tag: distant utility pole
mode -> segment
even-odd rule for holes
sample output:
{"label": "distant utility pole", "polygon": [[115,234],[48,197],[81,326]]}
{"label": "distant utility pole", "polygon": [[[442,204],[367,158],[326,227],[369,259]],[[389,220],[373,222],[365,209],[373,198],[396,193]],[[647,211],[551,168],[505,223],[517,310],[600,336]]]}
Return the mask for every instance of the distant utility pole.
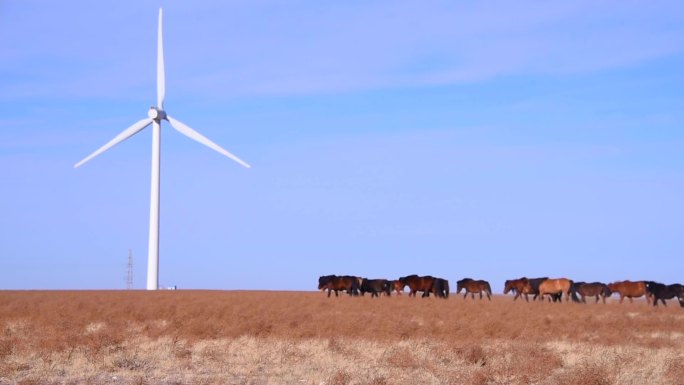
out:
{"label": "distant utility pole", "polygon": [[131,290],[133,287],[133,266],[132,251],[133,250],[129,249],[128,261],[127,270],[127,290]]}

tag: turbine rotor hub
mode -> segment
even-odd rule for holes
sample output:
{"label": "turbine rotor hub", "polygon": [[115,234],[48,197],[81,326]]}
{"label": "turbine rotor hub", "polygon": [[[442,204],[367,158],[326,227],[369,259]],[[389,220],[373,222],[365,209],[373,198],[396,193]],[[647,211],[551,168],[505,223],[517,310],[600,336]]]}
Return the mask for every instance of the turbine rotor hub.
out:
{"label": "turbine rotor hub", "polygon": [[164,110],[158,108],[153,106],[152,105],[148,111],[148,117],[158,122],[162,120],[166,119],[167,116]]}

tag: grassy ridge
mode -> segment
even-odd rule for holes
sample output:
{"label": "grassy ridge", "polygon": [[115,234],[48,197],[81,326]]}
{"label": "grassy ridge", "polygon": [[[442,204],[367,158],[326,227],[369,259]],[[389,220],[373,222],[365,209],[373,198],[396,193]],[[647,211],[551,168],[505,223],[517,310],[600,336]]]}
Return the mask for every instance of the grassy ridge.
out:
{"label": "grassy ridge", "polygon": [[197,384],[202,383],[409,384],[419,380],[425,383],[653,383],[672,384],[684,378],[684,310],[677,306],[653,308],[640,301],[630,304],[563,304],[513,302],[511,297],[495,297],[493,301],[472,301],[453,296],[447,300],[400,297],[384,298],[326,298],[322,293],[302,292],[134,291],[58,291],[14,292],[0,292],[0,383],[139,383]]}

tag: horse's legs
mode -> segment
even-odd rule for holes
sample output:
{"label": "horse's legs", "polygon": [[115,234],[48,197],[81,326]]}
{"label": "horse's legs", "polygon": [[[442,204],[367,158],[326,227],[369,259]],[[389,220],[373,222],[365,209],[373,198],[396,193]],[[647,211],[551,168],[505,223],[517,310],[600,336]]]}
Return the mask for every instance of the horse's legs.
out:
{"label": "horse's legs", "polygon": [[487,297],[489,301],[491,301],[491,297],[489,293],[490,292],[486,292]]}
{"label": "horse's legs", "polygon": [[480,300],[482,300],[483,297],[482,292],[481,290],[479,293]]}
{"label": "horse's legs", "polygon": [[525,293],[525,298],[526,302],[529,302],[529,298],[527,293]]}

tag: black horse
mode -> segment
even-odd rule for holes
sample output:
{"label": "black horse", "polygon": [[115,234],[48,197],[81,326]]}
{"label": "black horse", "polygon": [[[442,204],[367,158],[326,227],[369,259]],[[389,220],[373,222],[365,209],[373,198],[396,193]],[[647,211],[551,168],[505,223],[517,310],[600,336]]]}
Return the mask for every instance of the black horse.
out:
{"label": "black horse", "polygon": [[433,293],[436,297],[445,299],[449,297],[449,290],[450,292],[449,284],[447,279],[439,278],[436,277],[434,280],[433,287]]}
{"label": "black horse", "polygon": [[363,278],[361,282],[360,288],[360,292],[362,296],[367,292],[371,292],[371,297],[379,297],[379,293],[384,293],[388,296],[390,296],[391,291],[390,282],[386,279],[369,279]]}
{"label": "black horse", "polygon": [[677,297],[679,301],[681,307],[684,307],[684,285],[678,284],[666,285],[661,283],[650,281],[646,281],[646,291],[652,295],[653,299],[653,306],[657,306],[658,300],[660,300],[664,306],[667,306],[665,300],[670,299]]}

